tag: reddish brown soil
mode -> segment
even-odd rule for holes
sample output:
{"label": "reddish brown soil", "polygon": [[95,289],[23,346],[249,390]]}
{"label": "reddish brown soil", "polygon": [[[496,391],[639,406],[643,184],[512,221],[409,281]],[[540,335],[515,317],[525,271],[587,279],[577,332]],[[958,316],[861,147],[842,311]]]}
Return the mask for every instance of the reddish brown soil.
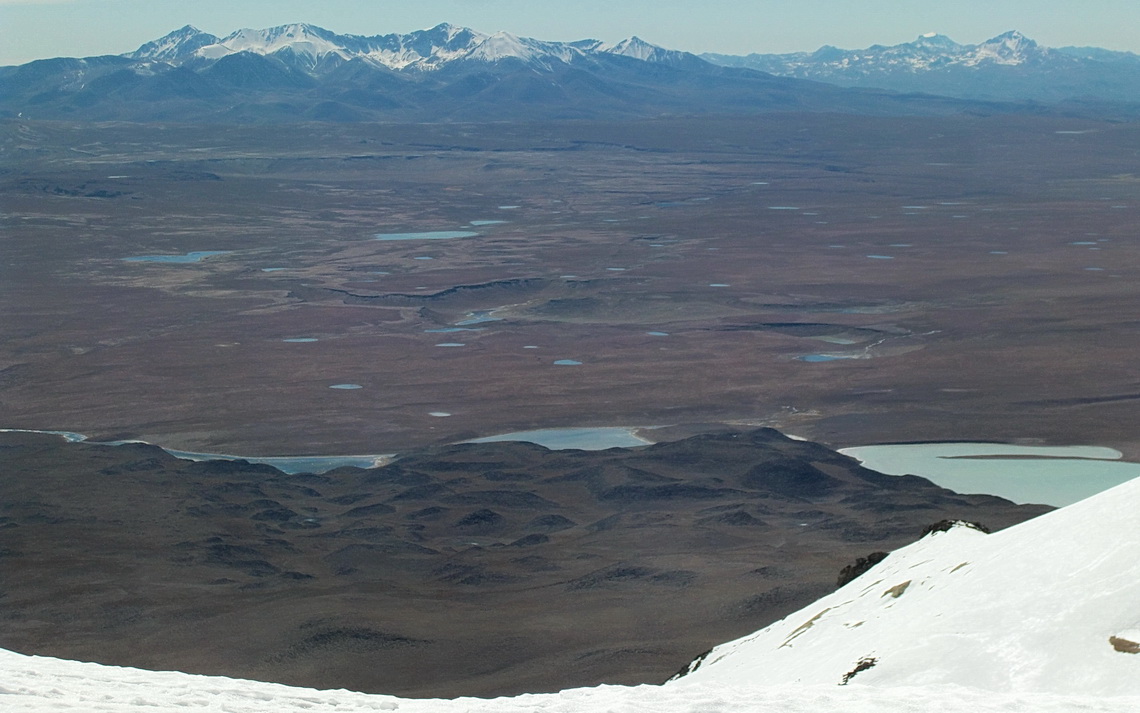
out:
{"label": "reddish brown soil", "polygon": [[[5,123],[0,358],[0,425],[136,438],[187,450],[249,454],[380,453],[525,428],[596,425],[657,425],[712,421],[771,425],[836,446],[907,440],[976,439],[1112,445],[1140,458],[1134,425],[1140,389],[1136,295],[1140,248],[1134,234],[1140,208],[1134,151],[1140,126],[1035,117],[877,118],[812,116],[515,125],[219,127],[87,126]],[[507,220],[470,239],[403,242],[371,241],[376,232],[463,229],[472,220]],[[122,257],[199,250],[234,251],[194,265],[126,263]],[[495,307],[503,321],[481,324],[482,332],[426,333]],[[813,352],[871,357],[816,363],[798,359]],[[329,390],[336,383],[360,383],[359,391]],[[315,343],[284,343],[290,337],[319,337]]]}

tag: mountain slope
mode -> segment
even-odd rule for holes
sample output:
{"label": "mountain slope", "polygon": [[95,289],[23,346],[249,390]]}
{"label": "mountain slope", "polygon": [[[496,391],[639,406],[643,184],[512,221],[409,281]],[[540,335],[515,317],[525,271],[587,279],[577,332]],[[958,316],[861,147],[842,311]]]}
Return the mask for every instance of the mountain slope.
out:
{"label": "mountain slope", "polygon": [[1140,90],[1140,63],[1133,54],[1086,48],[1048,48],[1013,30],[975,45],[958,44],[946,36],[930,33],[920,36],[913,42],[890,46],[875,45],[864,49],[848,50],[825,46],[812,53],[729,55],[706,53],[701,58],[725,66],[749,68],[777,75],[828,82],[844,86],[930,93],[969,99],[1057,101],[1091,97],[1110,101],[1135,102]]}
{"label": "mountain slope", "polygon": [[691,54],[661,48],[635,37],[610,46],[594,40],[550,42],[500,32],[489,35],[447,24],[403,35],[362,36],[337,34],[312,25],[294,24],[260,30],[242,29],[221,39],[187,26],[121,56],[47,60],[0,69],[0,116],[46,119],[241,122],[315,120],[372,121],[485,121],[557,119],[614,119],[679,114],[815,111],[897,115],[930,115],[1024,111],[1038,108],[853,90],[712,64]]}
{"label": "mountain slope", "polygon": [[814,713],[823,709],[857,713],[896,713],[937,710],[943,713],[982,713],[1030,710],[1040,713],[1130,713],[1140,708],[1140,655],[1129,646],[1140,634],[1135,623],[1140,582],[1134,524],[1140,505],[1140,480],[988,537],[959,526],[894,552],[887,560],[834,594],[757,634],[714,648],[689,675],[662,686],[603,686],[499,699],[415,700],[338,691],[321,691],[219,677],[159,673],[0,652],[4,704],[26,713],[56,712],[64,704],[81,709],[125,713],[162,708],[216,707],[237,713],[337,710],[343,713],[383,710],[410,713],[520,713],[537,710],[560,713],[612,710],[664,713],[698,710],[722,713]]}
{"label": "mountain slope", "polygon": [[699,651],[767,624],[831,591],[843,566],[867,553],[902,546],[939,518],[977,518],[996,528],[1027,520],[1048,508],[947,491],[919,478],[881,475],[825,448],[764,430],[707,434],[633,449],[551,451],[528,443],[467,444],[411,451],[387,466],[366,470],[342,468],[323,475],[285,474],[262,464],[182,461],[153,446],[65,443],[53,435],[0,433],[0,550],[4,571],[0,646],[30,653],[405,695],[496,695],[600,683],[662,682]]}
{"label": "mountain slope", "polygon": [[1140,708],[1140,697],[1063,696],[1027,693],[1002,693],[958,687],[893,688],[817,686],[614,686],[574,689],[552,694],[528,694],[512,698],[409,699],[339,690],[317,690],[256,681],[124,668],[41,657],[24,656],[0,649],[0,668],[5,674],[0,696],[9,710],[25,713],[57,713],[64,710],[106,713],[151,713],[156,710],[221,710],[231,713],[311,713],[316,710],[343,713],[374,713],[379,710],[412,713],[591,713],[606,711],[637,713],[817,713],[828,710],[843,713],[1009,713],[1016,710],[1037,713],[1133,713]]}
{"label": "mountain slope", "polygon": [[847,681],[866,686],[924,686],[950,684],[994,691],[1043,692],[1070,695],[1140,695],[1140,539],[1135,536],[1140,503],[1140,479],[990,536],[960,525],[892,553],[887,559],[831,595],[757,633],[715,648],[702,660],[695,661],[676,685],[700,683],[719,685],[799,683],[836,684]]}

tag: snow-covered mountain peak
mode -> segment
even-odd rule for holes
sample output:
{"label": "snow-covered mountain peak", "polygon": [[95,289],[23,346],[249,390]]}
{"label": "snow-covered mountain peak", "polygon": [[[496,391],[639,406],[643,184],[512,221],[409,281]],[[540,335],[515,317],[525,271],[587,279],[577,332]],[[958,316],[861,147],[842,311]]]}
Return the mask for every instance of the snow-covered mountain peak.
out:
{"label": "snow-covered mountain peak", "polygon": [[1070,695],[1138,695],[1140,689],[1140,634],[1140,539],[1134,536],[1140,505],[1139,478],[1078,503],[989,536],[967,527],[952,527],[899,550],[839,590],[762,631],[715,648],[674,684],[846,684],[881,686],[957,685],[1002,692],[1028,692]]}
{"label": "snow-covered mountain peak", "polygon": [[336,34],[315,26],[301,23],[296,23],[259,30],[241,28],[214,44],[202,47],[195,52],[198,56],[213,59],[239,52],[250,52],[263,55],[272,54],[286,49],[298,55],[306,55],[314,61],[332,53],[347,60],[350,56]]}
{"label": "snow-covered mountain peak", "polygon": [[605,50],[611,53],[635,58],[645,60],[664,50],[658,46],[647,42],[636,36],[632,36],[615,44]]}
{"label": "snow-covered mountain peak", "polygon": [[440,23],[440,24],[423,32],[426,34],[443,36],[447,41],[451,41],[462,34],[474,32],[468,28],[447,23]]}
{"label": "snow-covered mountain peak", "polygon": [[664,49],[634,36],[613,46],[591,39],[572,42],[554,42],[522,37],[503,31],[488,35],[460,26],[445,23],[411,33],[368,36],[338,34],[314,25],[295,23],[263,29],[243,28],[221,38],[201,32],[188,25],[125,56],[135,59],[152,60],[173,64],[210,62],[241,52],[273,57],[308,74],[320,74],[324,69],[354,58],[362,58],[373,64],[396,70],[435,70],[459,61],[496,62],[508,59],[520,60],[539,70],[548,70],[561,63],[568,63],[590,55],[607,54],[621,55],[648,62],[658,62],[676,65],[694,61],[692,54]]}
{"label": "snow-covered mountain peak", "polygon": [[523,38],[505,31],[500,31],[485,38],[467,54],[465,58],[490,62],[494,62],[510,58],[518,59],[528,63],[548,67],[551,61],[568,62],[582,55],[582,51],[570,44],[554,42],[548,42],[527,38]]}
{"label": "snow-covered mountain peak", "polygon": [[911,45],[916,47],[920,47],[926,49],[940,51],[952,51],[960,49],[962,46],[949,37],[945,35],[933,32],[929,32],[919,36]]}
{"label": "snow-covered mountain peak", "polygon": [[989,61],[995,64],[1011,65],[1022,64],[1040,51],[1036,42],[1017,31],[1009,31],[988,40],[974,47],[967,57],[963,58],[963,63],[969,66]]}
{"label": "snow-covered mountain peak", "polygon": [[219,38],[188,24],[160,38],[142,45],[135,51],[124,55],[130,58],[147,60],[170,61],[191,53],[200,48],[218,42]]}
{"label": "snow-covered mountain peak", "polygon": [[680,51],[667,49],[648,42],[634,35],[613,45],[599,45],[596,51],[617,55],[625,56],[647,62],[667,64],[677,66],[693,61],[702,61],[690,54]]}

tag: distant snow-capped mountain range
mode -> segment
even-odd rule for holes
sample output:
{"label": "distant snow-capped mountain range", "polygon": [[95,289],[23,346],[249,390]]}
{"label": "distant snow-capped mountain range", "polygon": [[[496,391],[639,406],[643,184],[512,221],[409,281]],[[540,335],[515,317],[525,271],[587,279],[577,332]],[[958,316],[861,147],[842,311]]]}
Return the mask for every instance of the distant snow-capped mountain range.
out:
{"label": "distant snow-capped mountain range", "polygon": [[549,70],[552,62],[569,63],[597,54],[610,54],[669,64],[699,61],[693,54],[656,47],[635,37],[610,45],[594,40],[571,42],[553,42],[520,37],[503,31],[488,35],[468,28],[445,24],[411,33],[367,36],[337,34],[313,25],[299,23],[259,30],[241,29],[221,39],[188,25],[125,55],[134,60],[152,60],[179,64],[215,60],[242,52],[274,57],[309,70],[358,59],[394,70],[435,70],[452,63],[467,61],[494,62],[507,59],[517,60]]}
{"label": "distant snow-capped mountain range", "polygon": [[851,50],[825,46],[813,52],[738,56],[709,53],[700,55],[703,59],[723,66],[746,67],[776,75],[816,80],[848,86],[885,88],[900,91],[918,91],[968,98],[1059,100],[1085,96],[1134,102],[1140,82],[1140,56],[1132,53],[1080,47],[1045,48],[1019,32],[1011,31],[977,44],[959,44],[943,34],[927,33],[908,43]]}
{"label": "distant snow-capped mountain range", "polygon": [[1094,99],[1047,110],[1066,114],[1135,116],[1140,110],[1140,57],[1091,48],[1046,49],[1014,31],[977,45],[960,45],[941,35],[924,36],[909,44],[849,51],[825,47],[813,53],[750,56],[696,55],[654,45],[634,37],[612,44],[594,40],[551,42],[499,32],[490,35],[448,24],[406,34],[368,36],[339,34],[306,23],[257,30],[241,29],[222,38],[187,26],[122,55],[42,60],[0,70],[0,117],[95,120],[265,122],[270,121],[455,121],[636,118],[672,114],[751,113],[778,111],[818,111],[892,115],[1041,112],[1025,101],[1065,102],[1078,97]]}

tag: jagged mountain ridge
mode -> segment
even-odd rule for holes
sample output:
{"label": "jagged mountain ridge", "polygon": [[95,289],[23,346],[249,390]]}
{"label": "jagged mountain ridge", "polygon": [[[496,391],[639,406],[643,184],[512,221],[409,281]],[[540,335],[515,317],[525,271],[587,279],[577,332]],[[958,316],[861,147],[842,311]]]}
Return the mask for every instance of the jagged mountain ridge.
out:
{"label": "jagged mountain ridge", "polygon": [[745,113],[780,111],[816,111],[893,115],[930,115],[1024,111],[1026,107],[989,103],[963,103],[936,97],[905,96],[883,91],[857,91],[711,63],[689,53],[665,49],[634,37],[609,46],[596,40],[549,42],[499,32],[491,35],[447,24],[405,35],[358,36],[337,34],[312,25],[296,24],[260,30],[243,29],[221,38],[187,26],[123,55],[43,60],[0,69],[0,116],[76,120],[259,122],[311,120],[342,121],[515,121],[557,119],[619,119],[678,114]]}
{"label": "jagged mountain ridge", "polygon": [[358,58],[394,70],[431,71],[451,63],[472,60],[490,62],[511,58],[548,70],[554,62],[570,63],[597,54],[625,56],[645,61],[678,64],[702,60],[689,53],[666,49],[633,37],[612,45],[590,39],[573,42],[553,42],[521,37],[502,31],[490,35],[445,23],[412,33],[369,36],[338,34],[310,24],[298,23],[259,30],[240,29],[222,39],[188,25],[123,56],[137,60],[158,60],[177,65],[217,59],[241,52],[275,56],[286,63],[314,69]]}
{"label": "jagged mountain ridge", "polygon": [[1017,31],[1010,31],[977,44],[960,44],[944,35],[929,32],[908,43],[849,50],[826,45],[815,51],[781,54],[751,54],[744,56],[704,53],[701,58],[725,66],[750,68],[780,76],[802,78],[854,87],[873,87],[902,91],[918,91],[972,99],[990,99],[1056,101],[1083,97],[1132,102],[1140,86],[1140,57],[1132,53],[1092,48],[1048,48]]}

